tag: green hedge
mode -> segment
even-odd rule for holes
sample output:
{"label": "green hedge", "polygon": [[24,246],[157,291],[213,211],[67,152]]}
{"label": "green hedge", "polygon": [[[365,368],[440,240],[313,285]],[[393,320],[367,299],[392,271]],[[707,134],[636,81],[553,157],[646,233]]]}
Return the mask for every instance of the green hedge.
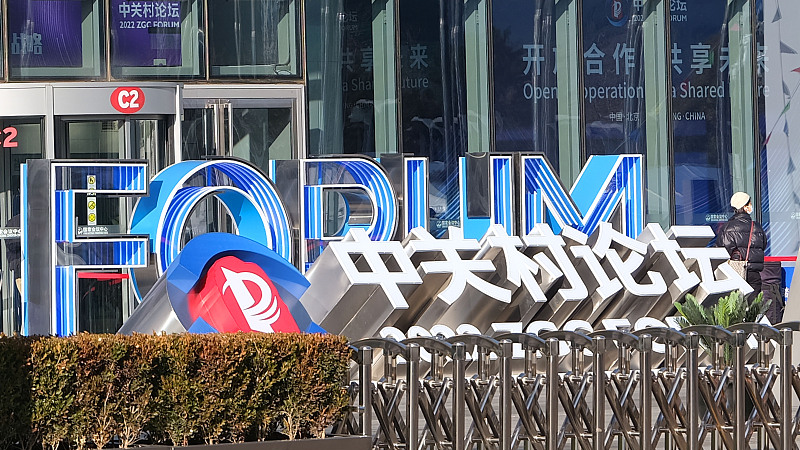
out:
{"label": "green hedge", "polygon": [[347,396],[342,387],[346,375],[349,351],[344,337],[325,335],[240,333],[199,335],[129,336],[84,334],[66,338],[0,337],[0,448],[32,449],[40,445],[50,449],[95,446],[99,448],[112,441],[126,447],[136,443],[144,431],[152,443],[172,443],[176,445],[263,440],[282,432],[289,439],[320,436],[347,404]]}

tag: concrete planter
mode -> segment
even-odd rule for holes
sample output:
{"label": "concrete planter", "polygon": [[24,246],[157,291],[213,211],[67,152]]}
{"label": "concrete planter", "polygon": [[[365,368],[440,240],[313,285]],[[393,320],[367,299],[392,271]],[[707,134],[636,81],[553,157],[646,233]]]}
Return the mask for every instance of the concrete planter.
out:
{"label": "concrete planter", "polygon": [[195,450],[371,450],[371,438],[367,436],[349,436],[347,437],[333,437],[322,439],[278,440],[255,442],[248,442],[235,444],[229,443],[213,445],[192,445],[187,447],[181,446],[153,446],[131,447],[136,450],[166,450],[179,449],[184,450],[188,449]]}

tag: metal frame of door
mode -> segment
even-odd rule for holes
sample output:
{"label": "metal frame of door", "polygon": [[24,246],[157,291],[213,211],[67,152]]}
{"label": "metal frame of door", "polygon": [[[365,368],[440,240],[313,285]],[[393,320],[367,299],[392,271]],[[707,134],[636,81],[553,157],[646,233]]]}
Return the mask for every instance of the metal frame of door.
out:
{"label": "metal frame of door", "polygon": [[[236,106],[236,101],[247,101],[250,105],[254,102],[263,103],[264,107],[290,107],[292,112],[292,126],[293,158],[300,159],[307,157],[307,151],[305,101],[305,89],[303,85],[183,85],[180,111],[188,107],[207,107],[216,109],[214,128],[215,139],[220,142],[225,125],[223,117],[226,113],[232,119],[232,111]],[[233,146],[233,134],[228,132],[226,147],[228,152]],[[181,150],[180,146],[175,146],[175,161],[182,160]],[[175,142],[181,142],[180,138]]]}

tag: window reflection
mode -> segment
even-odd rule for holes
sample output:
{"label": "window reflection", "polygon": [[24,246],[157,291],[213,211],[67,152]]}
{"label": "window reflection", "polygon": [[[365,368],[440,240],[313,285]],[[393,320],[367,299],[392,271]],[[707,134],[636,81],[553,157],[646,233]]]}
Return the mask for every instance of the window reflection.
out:
{"label": "window reflection", "polygon": [[8,40],[10,75],[12,79],[51,78],[97,78],[104,75],[103,50],[101,30],[103,21],[102,3],[98,0],[8,0]]}
{"label": "window reflection", "polygon": [[757,43],[758,115],[760,135],[758,140],[761,160],[760,171],[762,223],[768,234],[768,243],[771,255],[796,256],[800,245],[800,178],[796,173],[800,159],[800,147],[796,144],[800,138],[800,116],[797,112],[795,103],[800,86],[797,79],[797,70],[800,66],[800,30],[796,25],[796,18],[800,16],[800,2],[764,2],[763,10],[759,10]]}
{"label": "window reflection", "polygon": [[583,2],[583,54],[584,96],[586,151],[587,155],[602,154],[645,153],[644,116],[644,77],[645,63],[642,39],[643,2],[626,2],[615,0],[608,2]]}
{"label": "window reflection", "polygon": [[261,76],[299,76],[298,50],[298,2],[294,0],[217,0],[208,3],[211,76],[250,78]]}
{"label": "window reflection", "polygon": [[[680,225],[714,224],[726,221],[730,211],[728,201],[733,193],[732,182],[731,135],[729,79],[730,68],[726,26],[726,4],[714,2],[691,3],[691,11],[673,11],[671,26],[670,56],[672,75],[672,97],[675,186],[675,222]],[[747,165],[752,169],[752,160]]]}
{"label": "window reflection", "polygon": [[408,0],[400,3],[400,75],[402,143],[404,152],[428,157],[430,161],[429,186],[431,213],[431,231],[436,235],[443,233],[448,227],[459,223],[458,183],[458,158],[467,151],[466,122],[466,92],[464,36],[464,4],[459,2],[420,0]]}
{"label": "window reflection", "polygon": [[138,77],[173,78],[177,77],[188,78],[203,76],[202,33],[200,32],[202,21],[202,4],[197,0],[111,0],[110,25],[112,74],[115,78]]}
{"label": "window reflection", "polygon": [[[5,64],[4,51],[5,53],[5,36],[0,32],[0,80],[4,79],[6,69]],[[0,10],[0,27],[1,29],[6,19],[3,14],[2,8]]]}
{"label": "window reflection", "polygon": [[123,291],[127,290],[125,275],[112,273],[78,273],[78,331],[94,333],[114,333],[121,327],[123,320]]}
{"label": "window reflection", "polygon": [[493,58],[494,76],[495,149],[499,151],[537,151],[544,152],[553,166],[558,171],[558,103],[555,1],[543,0],[532,2],[528,0],[510,0],[492,3]]}
{"label": "window reflection", "polygon": [[373,8],[371,0],[309,0],[306,4],[308,37],[306,44],[309,68],[310,154],[333,154],[352,153],[377,156],[376,146],[375,101],[375,63],[388,54],[392,54],[391,49],[375,47],[373,37]]}

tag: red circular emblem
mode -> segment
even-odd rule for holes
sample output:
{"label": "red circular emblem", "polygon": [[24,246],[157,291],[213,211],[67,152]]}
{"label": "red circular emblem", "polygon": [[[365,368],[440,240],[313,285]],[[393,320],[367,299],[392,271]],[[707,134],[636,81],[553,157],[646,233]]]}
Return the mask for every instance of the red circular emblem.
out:
{"label": "red circular emblem", "polygon": [[201,319],[218,332],[256,331],[261,332],[300,332],[298,325],[280,295],[275,285],[260,266],[254,263],[243,261],[234,256],[226,256],[216,260],[207,271],[205,276],[187,295],[187,305],[193,321]]}
{"label": "red circular emblem", "polygon": [[119,87],[113,91],[110,100],[113,107],[118,111],[125,114],[132,114],[141,110],[145,102],[145,97],[142,89],[135,87]]}

